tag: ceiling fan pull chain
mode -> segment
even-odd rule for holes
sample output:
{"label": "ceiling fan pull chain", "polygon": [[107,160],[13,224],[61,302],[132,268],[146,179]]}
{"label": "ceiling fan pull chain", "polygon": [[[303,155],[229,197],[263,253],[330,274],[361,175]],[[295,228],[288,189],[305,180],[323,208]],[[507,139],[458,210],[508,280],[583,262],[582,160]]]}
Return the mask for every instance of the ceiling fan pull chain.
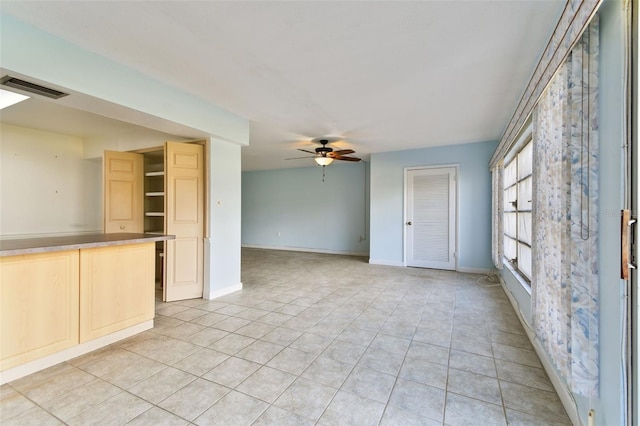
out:
{"label": "ceiling fan pull chain", "polygon": [[322,178],[322,182],[326,181],[325,180],[325,167],[327,167],[323,165],[322,168],[323,174]]}

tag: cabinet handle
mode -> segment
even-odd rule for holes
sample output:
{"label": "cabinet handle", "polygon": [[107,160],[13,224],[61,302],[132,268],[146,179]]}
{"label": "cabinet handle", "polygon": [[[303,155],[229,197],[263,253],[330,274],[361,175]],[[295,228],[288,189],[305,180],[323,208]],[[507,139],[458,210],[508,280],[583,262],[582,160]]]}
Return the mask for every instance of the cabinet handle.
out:
{"label": "cabinet handle", "polygon": [[120,225],[120,229],[123,230],[125,229],[125,225]]}

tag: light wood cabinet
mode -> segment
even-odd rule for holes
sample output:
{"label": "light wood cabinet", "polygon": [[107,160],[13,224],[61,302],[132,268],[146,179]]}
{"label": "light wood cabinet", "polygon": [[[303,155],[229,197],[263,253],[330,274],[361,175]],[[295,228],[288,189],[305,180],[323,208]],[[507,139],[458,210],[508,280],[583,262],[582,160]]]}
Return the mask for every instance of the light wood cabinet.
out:
{"label": "light wood cabinet", "polygon": [[[153,318],[155,298],[154,293],[154,267],[155,243],[146,243],[120,246],[84,249],[80,251],[80,343],[100,337]],[[121,271],[128,271],[124,275]]]}
{"label": "light wood cabinet", "polygon": [[[163,263],[156,268],[163,275],[156,279],[162,283],[163,301],[171,301],[202,297],[204,276],[204,224],[205,212],[204,151],[203,140],[195,143],[169,142],[156,149],[149,149],[142,153],[118,153],[117,159],[128,159],[129,162],[141,165],[135,175],[136,182],[130,188],[144,188],[140,191],[129,190],[129,186],[121,185],[122,191],[118,191],[114,183],[108,183],[108,175],[105,174],[105,192],[105,208],[114,209],[114,204],[120,203],[124,206],[143,206],[136,214],[145,233],[169,234],[175,236],[175,240],[159,243],[156,262]],[[105,225],[105,232],[123,232],[117,223],[111,226]],[[122,211],[133,211],[132,207],[123,207]],[[105,152],[105,159],[112,155],[112,152]],[[105,209],[105,218],[109,215]]]}
{"label": "light wood cabinet", "polygon": [[79,328],[79,254],[78,250],[48,253],[0,257],[0,299],[1,307],[0,372],[8,369],[79,344]]}

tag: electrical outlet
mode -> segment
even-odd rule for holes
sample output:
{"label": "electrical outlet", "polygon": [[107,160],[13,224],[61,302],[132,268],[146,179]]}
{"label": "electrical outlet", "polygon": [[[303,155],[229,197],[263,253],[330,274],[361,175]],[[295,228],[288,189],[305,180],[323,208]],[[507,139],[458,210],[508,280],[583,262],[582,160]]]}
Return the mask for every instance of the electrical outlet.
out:
{"label": "electrical outlet", "polygon": [[277,235],[278,238],[281,237],[281,232],[279,231],[278,230]]}

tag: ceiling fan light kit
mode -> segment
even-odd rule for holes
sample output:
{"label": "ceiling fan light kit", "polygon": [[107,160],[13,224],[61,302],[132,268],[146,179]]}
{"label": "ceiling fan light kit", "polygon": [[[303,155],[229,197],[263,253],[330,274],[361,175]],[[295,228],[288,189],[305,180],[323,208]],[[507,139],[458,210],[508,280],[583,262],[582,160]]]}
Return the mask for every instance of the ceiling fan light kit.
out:
{"label": "ceiling fan light kit", "polygon": [[333,158],[329,157],[322,156],[318,157],[315,157],[314,159],[317,164],[321,166],[325,166],[329,165],[333,162]]}
{"label": "ceiling fan light kit", "polygon": [[322,144],[322,146],[315,149],[315,152],[303,149],[297,149],[300,151],[315,155],[308,157],[287,158],[286,160],[309,158],[313,158],[316,163],[323,168],[323,183],[324,181],[324,167],[330,165],[335,160],[358,162],[362,159],[355,157],[349,157],[345,155],[355,153],[355,151],[349,149],[334,151],[333,148],[327,146],[328,143],[333,142],[340,139],[330,140],[326,138],[317,138],[312,141]]}

